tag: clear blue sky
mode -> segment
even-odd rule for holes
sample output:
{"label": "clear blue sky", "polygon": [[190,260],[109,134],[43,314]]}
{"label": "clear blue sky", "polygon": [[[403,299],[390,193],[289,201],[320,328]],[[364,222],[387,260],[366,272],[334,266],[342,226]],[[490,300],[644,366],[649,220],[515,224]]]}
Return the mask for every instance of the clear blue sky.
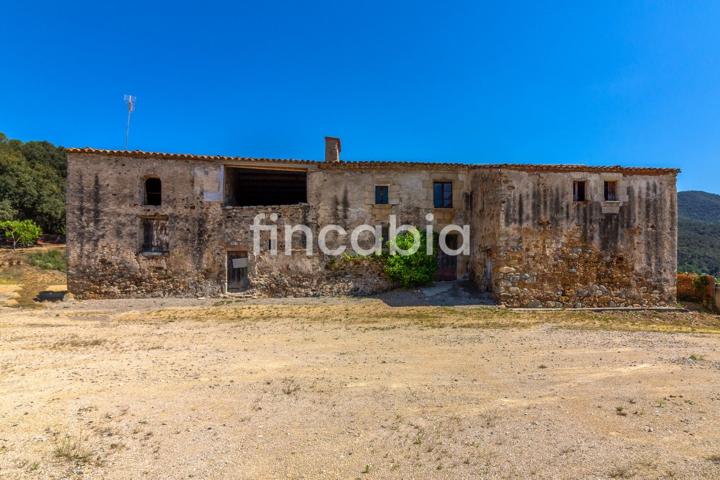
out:
{"label": "clear blue sky", "polygon": [[122,148],[124,140],[124,93],[139,97],[129,144],[132,149],[178,152],[319,159],[323,157],[323,135],[337,135],[343,139],[343,158],[358,160],[420,160],[424,161],[618,164],[683,168],[678,188],[720,191],[720,2],[683,1],[511,2],[366,1],[288,2],[254,1],[146,2],[66,1],[4,2],[1,17],[0,131],[20,140],[45,139],[61,145]]}

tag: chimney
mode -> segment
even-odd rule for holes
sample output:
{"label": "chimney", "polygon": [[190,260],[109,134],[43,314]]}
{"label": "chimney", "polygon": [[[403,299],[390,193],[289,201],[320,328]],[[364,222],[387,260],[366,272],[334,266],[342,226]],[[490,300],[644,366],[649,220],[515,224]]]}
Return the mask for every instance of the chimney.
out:
{"label": "chimney", "polygon": [[339,163],[340,159],[341,143],[339,138],[326,136],[325,139],[325,161],[328,163]]}

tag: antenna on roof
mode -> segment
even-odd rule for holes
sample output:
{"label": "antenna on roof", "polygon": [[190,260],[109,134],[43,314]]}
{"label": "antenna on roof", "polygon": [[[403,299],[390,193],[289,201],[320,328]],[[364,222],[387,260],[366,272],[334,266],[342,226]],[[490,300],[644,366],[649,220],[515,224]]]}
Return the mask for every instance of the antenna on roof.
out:
{"label": "antenna on roof", "polygon": [[135,108],[136,100],[136,96],[126,94],[124,96],[124,100],[127,105],[128,112],[127,115],[127,122],[125,136],[125,150],[128,150],[129,133],[131,121],[131,115]]}

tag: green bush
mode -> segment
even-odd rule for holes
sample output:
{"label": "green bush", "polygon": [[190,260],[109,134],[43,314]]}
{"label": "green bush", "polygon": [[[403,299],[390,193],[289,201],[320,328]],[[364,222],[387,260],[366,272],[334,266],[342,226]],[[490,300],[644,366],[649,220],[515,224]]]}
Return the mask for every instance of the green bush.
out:
{"label": "green bush", "polygon": [[42,229],[31,220],[9,220],[0,222],[0,233],[4,238],[12,243],[13,249],[17,248],[18,246],[27,247],[34,245],[42,234]]}
{"label": "green bush", "polygon": [[66,258],[62,251],[58,250],[48,250],[50,251],[39,252],[35,252],[28,254],[28,258],[31,264],[40,268],[48,270],[57,270],[65,273],[67,269]]}
{"label": "green bush", "polygon": [[[433,254],[427,255],[427,237],[425,233],[416,229],[412,231],[402,232],[389,242],[391,252],[385,256],[385,273],[393,280],[398,281],[404,288],[428,284],[432,281],[438,266],[436,253],[437,249],[433,248]],[[409,255],[393,254],[392,251],[394,247],[404,250],[408,250],[412,247],[415,233],[419,238],[419,248],[413,253]]]}

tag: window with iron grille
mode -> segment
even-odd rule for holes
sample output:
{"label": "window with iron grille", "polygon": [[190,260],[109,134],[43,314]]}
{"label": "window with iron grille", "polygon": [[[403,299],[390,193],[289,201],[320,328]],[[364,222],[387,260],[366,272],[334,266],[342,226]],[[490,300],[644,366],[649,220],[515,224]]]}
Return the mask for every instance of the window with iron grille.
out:
{"label": "window with iron grille", "polygon": [[143,238],[142,245],[142,253],[159,254],[168,253],[167,219],[149,218],[142,218],[142,225]]}

